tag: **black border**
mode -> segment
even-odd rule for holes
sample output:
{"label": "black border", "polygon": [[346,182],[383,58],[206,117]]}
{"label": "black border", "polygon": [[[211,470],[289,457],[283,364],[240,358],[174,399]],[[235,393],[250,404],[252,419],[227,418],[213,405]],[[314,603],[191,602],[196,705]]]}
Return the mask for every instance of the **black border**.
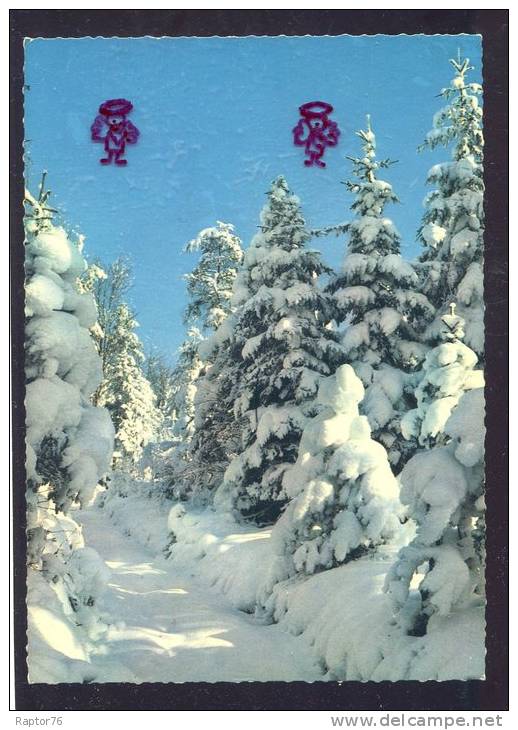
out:
{"label": "black border", "polygon": [[[12,424],[13,444],[14,574],[15,686],[17,710],[405,710],[506,710],[508,704],[508,317],[508,10],[72,10],[26,10],[10,10],[10,116],[10,211],[12,387]],[[232,683],[44,685],[27,684],[26,665],[24,445],[23,310],[23,160],[23,37],[139,36],[290,35],[345,34],[482,33],[483,39],[484,108],[486,137],[485,160],[486,205],[486,265],[487,437],[486,441],[488,514],[487,619],[487,679],[483,681],[349,683]]]}

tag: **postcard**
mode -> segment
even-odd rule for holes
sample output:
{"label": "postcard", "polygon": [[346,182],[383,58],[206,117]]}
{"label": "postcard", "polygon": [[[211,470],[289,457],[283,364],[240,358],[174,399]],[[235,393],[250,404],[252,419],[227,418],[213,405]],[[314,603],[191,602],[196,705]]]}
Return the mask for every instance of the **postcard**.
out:
{"label": "postcard", "polygon": [[486,676],[486,417],[484,68],[480,33],[389,35],[26,37],[24,44],[24,282],[27,672],[29,685],[255,682],[350,683],[483,681]]}

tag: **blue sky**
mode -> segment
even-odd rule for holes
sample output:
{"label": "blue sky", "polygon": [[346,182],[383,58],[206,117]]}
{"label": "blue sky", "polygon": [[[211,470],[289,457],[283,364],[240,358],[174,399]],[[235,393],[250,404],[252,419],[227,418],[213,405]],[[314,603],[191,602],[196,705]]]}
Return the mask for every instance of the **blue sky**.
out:
{"label": "blue sky", "polygon": [[[54,206],[59,209],[67,227],[86,235],[85,255],[108,262],[125,253],[133,263],[135,282],[130,298],[141,325],[139,333],[147,349],[155,347],[171,360],[184,335],[182,311],[186,303],[183,275],[195,265],[195,256],[182,253],[183,246],[201,229],[220,220],[234,224],[246,247],[257,229],[259,213],[271,180],[282,173],[300,198],[309,226],[316,227],[347,221],[351,199],[341,182],[348,177],[350,166],[345,157],[359,152],[354,130],[364,126],[366,113],[370,113],[380,156],[399,160],[383,177],[391,182],[402,203],[387,210],[403,236],[402,254],[412,258],[419,251],[414,239],[421,215],[427,169],[445,157],[444,151],[415,153],[442,102],[436,96],[454,75],[447,61],[460,50],[476,67],[471,79],[481,81],[481,40],[479,36],[376,36],[307,37],[76,39],[38,39],[26,42],[25,96],[26,179],[33,192],[45,168]],[[142,133],[136,146],[128,147],[128,167],[101,166],[102,145],[90,142],[89,129],[103,100],[121,97],[129,98],[135,106],[130,118]],[[303,167],[303,149],[293,146],[291,131],[298,119],[298,106],[316,99],[332,103],[341,134],[338,146],[325,152],[326,169]],[[345,247],[343,238],[327,237],[316,242],[328,264],[339,266]]]}

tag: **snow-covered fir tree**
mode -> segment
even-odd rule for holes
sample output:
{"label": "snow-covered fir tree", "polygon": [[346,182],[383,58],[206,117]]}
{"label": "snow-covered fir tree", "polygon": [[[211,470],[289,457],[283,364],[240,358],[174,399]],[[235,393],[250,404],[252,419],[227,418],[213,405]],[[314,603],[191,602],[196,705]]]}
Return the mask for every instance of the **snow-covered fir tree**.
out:
{"label": "snow-covered fir tree", "polygon": [[233,225],[217,221],[217,226],[204,229],[186,245],[186,252],[200,252],[200,260],[191,273],[185,275],[190,300],[186,309],[185,318],[187,322],[198,324],[202,330],[217,329],[230,312],[230,302],[234,280],[243,257],[241,241],[235,233]]}
{"label": "snow-covered fir tree", "polygon": [[442,317],[442,328],[440,335],[443,341],[428,352],[421,370],[414,375],[417,385],[415,392],[417,407],[407,412],[402,419],[401,425],[403,436],[407,439],[415,442],[418,447],[430,447],[443,441],[445,424],[464,392],[471,389],[483,387],[484,381],[483,371],[474,369],[477,363],[477,355],[462,342],[464,335],[464,320],[455,313],[455,304],[451,303],[449,314]]}
{"label": "snow-covered fir tree", "polygon": [[408,506],[409,514],[418,525],[415,539],[400,551],[398,558],[387,577],[386,588],[392,595],[399,624],[410,635],[422,635],[435,629],[450,619],[453,612],[463,609],[484,610],[485,523],[484,518],[484,393],[483,388],[475,388],[464,393],[445,425],[443,430],[450,443],[417,454],[407,463],[400,476],[402,502]]}
{"label": "snow-covered fir tree", "polygon": [[392,165],[389,159],[376,160],[376,140],[367,116],[367,128],[357,133],[362,142],[363,155],[352,159],[354,180],[346,182],[348,190],[356,196],[351,207],[356,215],[355,219],[347,225],[348,245],[341,272],[331,280],[328,288],[333,294],[336,307],[335,315],[338,322],[346,322],[342,343],[350,361],[366,388],[366,395],[362,406],[373,430],[373,436],[387,448],[391,464],[400,469],[406,458],[406,446],[400,432],[400,417],[411,406],[405,392],[406,373],[415,369],[423,359],[426,349],[420,341],[420,332],[426,322],[433,316],[434,310],[426,296],[418,291],[418,277],[412,266],[400,256],[400,237],[393,223],[385,214],[385,206],[398,200],[389,182],[377,178],[379,169]]}
{"label": "snow-covered fir tree", "polygon": [[281,176],[273,181],[260,221],[260,231],[253,239],[235,283],[232,305],[236,310],[231,322],[228,348],[238,366],[232,375],[235,385],[234,417],[246,419],[240,452],[231,462],[225,473],[224,481],[217,493],[217,503],[233,508],[240,516],[262,523],[271,523],[277,518],[287,498],[282,485],[284,471],[296,461],[299,441],[306,418],[311,409],[321,377],[332,373],[345,359],[336,334],[327,324],[332,319],[331,296],[318,289],[318,278],[326,269],[318,252],[307,248],[310,236],[301,212],[298,198],[290,192],[285,179]]}
{"label": "snow-covered fir tree", "polygon": [[110,337],[111,354],[105,365],[102,382],[96,394],[96,403],[107,408],[110,413],[115,429],[116,437],[116,446],[113,463],[115,468],[133,470],[141,455],[143,447],[152,439],[160,425],[160,416],[156,406],[156,398],[150,385],[143,373],[142,367],[144,358],[142,345],[135,331],[138,324],[132,312],[126,304],[121,304],[117,307],[114,327]]}
{"label": "snow-covered fir tree", "polygon": [[283,487],[290,502],[273,529],[272,541],[276,558],[272,570],[276,582],[299,572],[309,574],[344,563],[384,543],[400,530],[402,507],[398,499],[399,487],[390,467],[385,448],[371,438],[371,430],[366,416],[359,415],[358,405],[364,396],[364,387],[350,365],[341,365],[334,374],[321,381],[317,399],[321,411],[308,422],[303,431],[296,464],[284,472]]}
{"label": "snow-covered fir tree", "polygon": [[[113,427],[107,410],[92,405],[91,396],[102,379],[101,363],[89,331],[98,316],[92,295],[79,290],[77,278],[84,272],[86,264],[81,252],[82,238],[76,244],[63,228],[53,223],[43,179],[38,200],[27,191],[25,200],[27,212],[25,221],[26,323],[25,333],[27,518],[29,603],[36,574],[45,576],[63,602],[66,611],[72,605],[75,616],[87,605],[92,606],[93,598],[78,589],[79,576],[73,564],[79,562],[82,543],[81,530],[68,513],[72,505],[86,506],[92,498],[97,483],[109,470],[113,446]],[[94,551],[90,551],[90,567],[100,560]],[[80,623],[86,623],[86,616],[82,616]],[[86,584],[83,574],[83,589]]]}
{"label": "snow-covered fir tree", "polygon": [[456,315],[452,304],[450,314],[443,317],[442,337],[445,341],[427,354],[416,393],[419,408],[407,414],[403,422],[404,433],[429,449],[417,454],[408,462],[400,476],[402,502],[409,507],[409,515],[417,523],[417,533],[410,545],[402,549],[387,579],[387,588],[393,594],[402,628],[418,636],[424,633],[432,615],[447,616],[456,608],[482,605],[484,589],[484,501],[483,497],[484,461],[484,378],[481,370],[474,370],[477,360],[475,353],[461,342],[464,332],[464,321]]}
{"label": "snow-covered fir tree", "polygon": [[428,183],[436,188],[425,199],[426,210],[420,232],[420,238],[424,248],[421,258],[422,289],[437,309],[437,317],[425,333],[430,343],[438,341],[441,327],[441,318],[451,301],[457,302],[459,313],[466,322],[465,342],[482,358],[484,350],[483,254],[484,218],[483,203],[484,188],[483,177],[483,151],[482,110],[479,101],[482,91],[482,85],[468,81],[467,76],[473,68],[468,59],[450,61],[456,73],[449,86],[441,90],[441,95],[447,104],[434,117],[433,128],[428,134],[421,149],[453,146],[451,161],[434,165],[428,173]]}

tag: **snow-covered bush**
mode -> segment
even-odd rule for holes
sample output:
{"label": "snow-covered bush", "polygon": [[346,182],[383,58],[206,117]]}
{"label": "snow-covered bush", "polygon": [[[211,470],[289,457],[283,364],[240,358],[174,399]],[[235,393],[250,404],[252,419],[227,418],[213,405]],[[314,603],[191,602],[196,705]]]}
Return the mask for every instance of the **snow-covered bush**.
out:
{"label": "snow-covered bush", "polygon": [[399,422],[401,415],[410,407],[405,394],[406,374],[416,368],[424,357],[426,349],[420,341],[420,332],[426,322],[433,316],[434,310],[426,296],[418,291],[418,276],[411,265],[400,256],[400,237],[392,221],[384,214],[385,205],[399,201],[390,184],[377,178],[378,170],[392,164],[390,160],[376,160],[376,140],[367,117],[367,129],[357,133],[362,141],[363,156],[352,159],[354,180],[347,182],[347,189],[356,196],[351,207],[357,217],[347,225],[348,245],[341,272],[332,278],[328,288],[334,295],[336,321],[347,322],[342,341],[350,361],[367,390],[363,406],[376,439],[386,447],[392,464],[400,469],[406,459],[405,450],[408,446],[401,437]]}
{"label": "snow-covered bush", "polygon": [[290,192],[284,177],[278,177],[272,184],[266,204],[261,214],[261,230],[254,238],[245,254],[243,266],[236,279],[232,301],[235,312],[224,324],[223,338],[228,333],[230,353],[236,365],[232,370],[235,419],[246,418],[240,451],[227,468],[222,486],[217,490],[218,505],[234,509],[243,517],[265,523],[274,522],[287,498],[282,486],[283,472],[296,461],[298,445],[308,410],[316,394],[320,378],[333,372],[344,359],[343,351],[333,330],[326,326],[331,318],[331,297],[320,290],[317,283],[319,275],[326,270],[318,252],[306,248],[310,236],[301,213],[299,200]]}
{"label": "snow-covered bush", "polygon": [[444,432],[450,443],[417,454],[408,462],[401,474],[401,501],[408,506],[410,516],[418,523],[415,539],[402,550],[387,579],[386,587],[394,599],[400,623],[409,634],[420,635],[433,629],[432,617],[447,617],[454,611],[484,604],[484,501],[483,492],[484,470],[484,388],[475,388],[464,393],[444,426]]}
{"label": "snow-covered bush", "polygon": [[359,414],[358,406],[364,395],[364,387],[350,365],[341,365],[335,374],[322,380],[319,387],[317,403],[321,408],[320,413],[309,421],[303,431],[296,464],[284,473],[283,485],[290,502],[273,529],[272,540],[276,556],[273,569],[276,579],[283,579],[297,572],[309,574],[344,563],[387,541],[395,535],[400,527],[402,508],[398,499],[399,487],[391,471],[385,449],[373,440],[367,418]]}
{"label": "snow-covered bush", "polygon": [[464,392],[474,388],[484,387],[483,371],[474,369],[477,363],[477,355],[461,341],[464,334],[464,320],[455,314],[455,305],[450,305],[451,314],[442,317],[442,343],[428,352],[420,372],[414,377],[418,383],[415,392],[418,407],[406,413],[401,422],[402,433],[406,439],[412,440],[419,446],[432,446],[443,441],[445,424]]}
{"label": "snow-covered bush", "polygon": [[437,309],[437,316],[426,331],[427,340],[432,343],[440,339],[441,322],[440,318],[451,301],[457,302],[459,315],[466,321],[466,343],[483,359],[484,347],[483,255],[484,209],[482,108],[478,102],[483,90],[480,84],[467,81],[466,76],[473,69],[468,60],[450,60],[456,74],[450,85],[440,92],[447,104],[434,115],[433,128],[428,134],[422,149],[453,144],[452,161],[434,165],[428,173],[428,183],[436,187],[425,199],[426,210],[420,232],[420,238],[424,248],[421,258],[422,289]]}

